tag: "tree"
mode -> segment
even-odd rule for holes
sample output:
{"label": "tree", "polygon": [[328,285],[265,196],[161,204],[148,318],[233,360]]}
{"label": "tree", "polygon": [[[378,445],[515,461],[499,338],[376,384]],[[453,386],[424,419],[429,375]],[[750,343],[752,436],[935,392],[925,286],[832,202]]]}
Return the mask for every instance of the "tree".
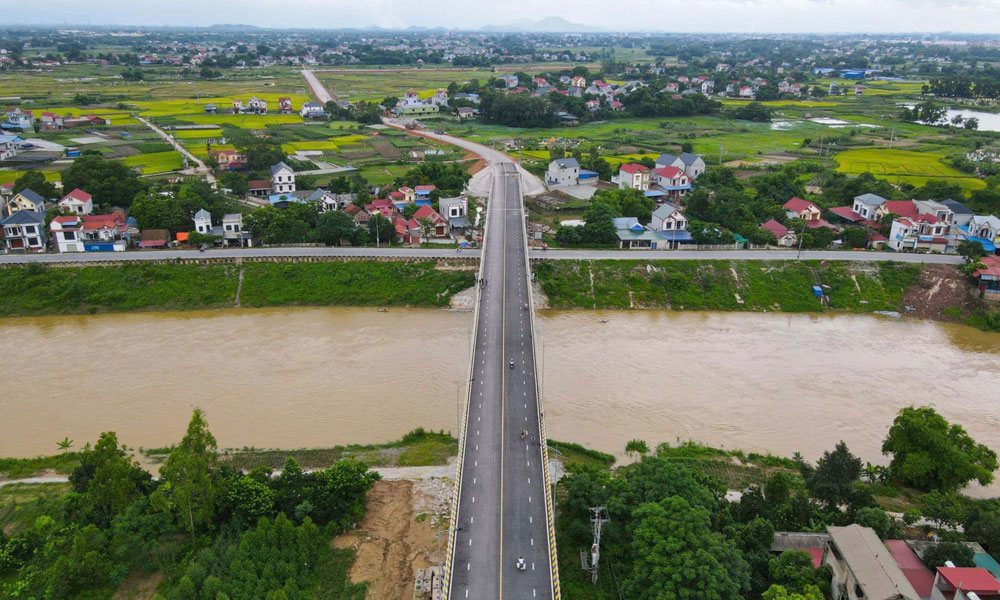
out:
{"label": "tree", "polygon": [[376,245],[387,244],[391,244],[396,238],[396,231],[391,221],[386,217],[377,212],[371,215],[368,224],[368,232],[371,239],[375,241]]}
{"label": "tree", "polygon": [[782,586],[776,584],[767,589],[762,596],[762,600],[823,600],[824,596],[817,586],[809,586],[801,592],[791,592]]}
{"label": "tree", "polygon": [[950,561],[957,567],[975,567],[974,554],[973,549],[964,543],[954,542],[942,542],[929,546],[925,551],[922,561],[929,569],[936,570],[937,567],[945,566],[946,562]]}
{"label": "tree", "polygon": [[178,446],[173,449],[160,470],[160,485],[150,498],[151,505],[159,510],[173,515],[177,523],[191,535],[192,546],[196,547],[195,531],[211,522],[214,507],[215,487],[209,472],[216,465],[216,440],[209,430],[202,409],[195,409],[185,435]]}
{"label": "tree", "polygon": [[979,119],[975,117],[970,117],[964,120],[964,128],[968,130],[977,130],[979,126]]}
{"label": "tree", "polygon": [[317,240],[327,245],[339,246],[342,240],[353,240],[355,237],[356,225],[353,218],[348,214],[342,211],[337,210],[324,212],[318,218],[315,236]]}
{"label": "tree", "polygon": [[95,522],[106,527],[114,516],[122,512],[145,492],[144,488],[150,487],[151,476],[120,448],[115,432],[103,432],[93,450],[84,454],[80,463],[93,466],[93,473],[88,481],[86,498],[94,509]]}
{"label": "tree", "polygon": [[872,528],[878,535],[880,539],[886,539],[891,531],[892,525],[892,521],[888,514],[882,509],[875,507],[864,507],[859,510],[855,517],[855,522],[863,526]]}
{"label": "tree", "polygon": [[868,233],[866,228],[853,226],[849,226],[844,229],[841,238],[846,248],[865,248],[867,245],[867,239]]}
{"label": "tree", "polygon": [[751,102],[734,110],[732,114],[733,119],[760,122],[770,122],[773,116],[773,110],[770,108],[758,102]]}
{"label": "tree", "polygon": [[937,523],[942,527],[954,527],[962,520],[963,514],[961,504],[957,496],[951,493],[943,493],[937,490],[933,490],[923,495],[921,499],[921,511],[924,517]]}
{"label": "tree", "polygon": [[986,255],[986,252],[980,243],[967,240],[962,240],[957,247],[958,254],[964,257],[967,263],[971,264],[978,262],[978,259]]}
{"label": "tree", "polygon": [[69,190],[79,188],[93,195],[94,202],[105,208],[116,207],[128,208],[136,196],[147,189],[146,183],[137,176],[136,172],[122,163],[116,161],[106,160],[99,155],[85,155],[76,159],[73,163],[62,175],[63,188]]}
{"label": "tree", "polygon": [[894,421],[882,446],[882,453],[892,455],[889,471],[891,475],[906,484],[926,490],[938,490],[944,492],[956,491],[974,480],[985,486],[994,480],[994,472],[998,466],[996,453],[984,445],[976,443],[960,425],[951,425],[931,407],[916,408],[911,406],[901,410]]}
{"label": "tree", "polygon": [[16,194],[26,189],[30,189],[38,194],[46,200],[60,197],[54,185],[46,180],[44,174],[38,171],[28,171],[14,181],[13,193]]}
{"label": "tree", "polygon": [[719,534],[711,531],[711,517],[707,509],[693,506],[681,496],[670,496],[659,502],[650,502],[640,505],[635,512],[636,525],[633,534],[632,548],[634,563],[622,586],[624,597],[632,599],[669,600],[707,600],[711,599],[738,600],[744,588],[749,587],[749,573],[747,565],[731,542]]}
{"label": "tree", "polygon": [[850,452],[845,442],[840,441],[833,452],[825,451],[814,470],[806,469],[803,475],[806,480],[806,486],[812,496],[826,503],[828,509],[836,509],[842,504],[850,504],[855,494],[855,482],[859,480],[862,470],[862,461]]}
{"label": "tree", "polygon": [[786,550],[777,557],[770,559],[768,568],[770,581],[775,585],[781,586],[792,593],[802,593],[811,586],[817,586],[820,580],[817,570],[813,567],[811,554],[803,550]]}
{"label": "tree", "polygon": [[193,230],[192,215],[188,213],[177,199],[151,192],[138,195],[129,210],[130,216],[134,217],[140,229],[166,229],[173,233]]}

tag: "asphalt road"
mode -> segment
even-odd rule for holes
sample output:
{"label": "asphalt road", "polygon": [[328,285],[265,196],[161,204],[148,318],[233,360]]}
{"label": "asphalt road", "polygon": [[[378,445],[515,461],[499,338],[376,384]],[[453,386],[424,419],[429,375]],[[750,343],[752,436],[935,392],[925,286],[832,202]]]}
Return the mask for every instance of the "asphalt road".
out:
{"label": "asphalt road", "polygon": [[[452,568],[450,598],[496,599],[501,598],[552,598],[552,581],[544,495],[545,490],[530,315],[526,309],[529,301],[520,188],[514,166],[504,162],[496,167],[493,192],[488,208],[488,231],[482,275],[486,282],[481,289],[466,428]],[[521,573],[515,565],[522,556],[528,567]]]}
{"label": "asphalt road", "polygon": [[[152,250],[109,253],[19,254],[0,254],[0,263],[126,261],[158,260],[179,258],[341,256],[355,257],[422,258],[479,257],[479,250],[469,249],[458,252],[453,248],[395,248],[290,247],[286,248],[252,248],[212,249],[203,253],[196,250]],[[646,251],[642,250],[620,251],[596,250],[530,250],[530,257],[560,260],[640,259],[647,260],[796,260],[797,253],[793,250],[767,250],[759,251],[731,250],[699,251]],[[803,251],[800,258],[804,260],[858,261],[883,261],[890,260],[912,263],[961,264],[964,260],[958,255],[918,254],[884,252],[817,251]]]}

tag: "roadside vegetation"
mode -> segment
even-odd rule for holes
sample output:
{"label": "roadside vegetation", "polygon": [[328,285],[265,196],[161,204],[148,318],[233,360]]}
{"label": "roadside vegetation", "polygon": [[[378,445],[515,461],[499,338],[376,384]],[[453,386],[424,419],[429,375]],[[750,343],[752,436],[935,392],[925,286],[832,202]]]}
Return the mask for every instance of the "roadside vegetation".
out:
{"label": "roadside vegetation", "polygon": [[[168,264],[127,264],[105,267],[54,268],[33,263],[26,266],[0,269],[0,316],[33,316],[55,314],[85,314],[155,310],[167,311],[234,307],[241,269],[234,265]],[[446,306],[454,293],[473,285],[474,273],[470,271],[438,269],[434,263],[344,261],[313,263],[249,263],[244,265],[241,306],[337,305],[360,306]]]}
{"label": "roadside vegetation", "polygon": [[[601,260],[597,261],[544,261],[534,265],[534,272],[553,308],[710,310],[810,312],[830,309],[850,312],[897,311],[906,290],[918,281],[921,266],[895,263],[854,264],[837,262],[798,261],[652,260]],[[821,285],[829,302],[828,308],[813,294],[813,286]]]}

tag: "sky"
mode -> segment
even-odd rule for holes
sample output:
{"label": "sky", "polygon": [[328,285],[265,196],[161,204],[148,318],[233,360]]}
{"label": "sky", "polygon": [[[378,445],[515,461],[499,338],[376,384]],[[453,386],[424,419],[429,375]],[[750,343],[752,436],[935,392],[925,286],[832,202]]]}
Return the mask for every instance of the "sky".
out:
{"label": "sky", "polygon": [[38,0],[19,2],[12,0],[4,9],[5,22],[19,24],[146,25],[205,26],[221,23],[236,23],[270,27],[340,28],[378,26],[390,28],[411,26],[471,28],[558,16],[575,23],[616,31],[777,33],[832,33],[959,32],[1000,34],[1000,0],[573,0],[492,0],[486,3],[467,0],[239,0],[233,3],[216,0],[171,0],[167,2],[142,2],[131,0]]}

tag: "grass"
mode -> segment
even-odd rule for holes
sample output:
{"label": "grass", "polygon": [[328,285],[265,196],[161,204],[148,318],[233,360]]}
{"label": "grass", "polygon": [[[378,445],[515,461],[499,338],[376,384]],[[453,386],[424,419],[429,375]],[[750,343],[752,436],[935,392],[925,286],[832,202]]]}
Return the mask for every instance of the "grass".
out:
{"label": "grass", "polygon": [[[234,307],[239,268],[231,265],[129,264],[112,267],[47,268],[35,263],[29,266],[0,269],[0,317],[57,314],[82,314],[152,310],[187,310]],[[474,271],[438,270],[432,261],[420,263],[345,261],[314,263],[255,263],[244,266],[244,280],[241,299],[244,306],[330,305],[366,306],[446,306],[454,293],[473,285]]]}
{"label": "grass", "polygon": [[733,261],[669,261],[607,260],[603,261],[550,261],[537,264],[534,271],[553,308],[587,308],[610,309],[645,308],[692,310],[817,312],[826,310],[812,294],[811,288],[818,281],[825,286],[831,309],[852,312],[899,309],[904,292],[919,279],[920,266],[889,263],[850,265],[812,261],[795,262]]}
{"label": "grass", "polygon": [[615,457],[609,454],[586,448],[579,444],[547,439],[547,445],[550,451],[550,458],[558,459],[565,465],[578,465],[593,466],[603,468],[609,468],[615,463]]}
{"label": "grass", "polygon": [[951,180],[967,190],[985,188],[985,182],[968,174],[962,172],[944,163],[944,155],[938,153],[882,148],[863,148],[849,150],[835,155],[838,163],[837,171],[855,175],[866,172],[894,183],[906,182],[916,186],[920,186],[931,180]]}
{"label": "grass", "polygon": [[182,168],[182,156],[175,150],[156,152],[125,157],[120,160],[129,167],[138,167],[144,175],[170,172],[178,170]]}
{"label": "grass", "polygon": [[47,268],[35,263],[29,266],[0,269],[0,316],[121,312],[148,310],[185,310],[231,306],[236,292],[238,269],[225,265],[157,265],[129,264],[112,267]]}
{"label": "grass", "polygon": [[242,303],[247,306],[319,305],[446,306],[454,293],[474,285],[474,271],[445,271],[436,269],[434,262],[411,263],[397,262],[358,262],[291,263],[255,263],[244,266],[245,277],[242,292]]}
{"label": "grass", "polygon": [[37,476],[42,473],[53,471],[60,474],[69,475],[80,463],[80,452],[66,452],[54,455],[29,458],[0,458],[0,475],[10,479],[22,479]]}

